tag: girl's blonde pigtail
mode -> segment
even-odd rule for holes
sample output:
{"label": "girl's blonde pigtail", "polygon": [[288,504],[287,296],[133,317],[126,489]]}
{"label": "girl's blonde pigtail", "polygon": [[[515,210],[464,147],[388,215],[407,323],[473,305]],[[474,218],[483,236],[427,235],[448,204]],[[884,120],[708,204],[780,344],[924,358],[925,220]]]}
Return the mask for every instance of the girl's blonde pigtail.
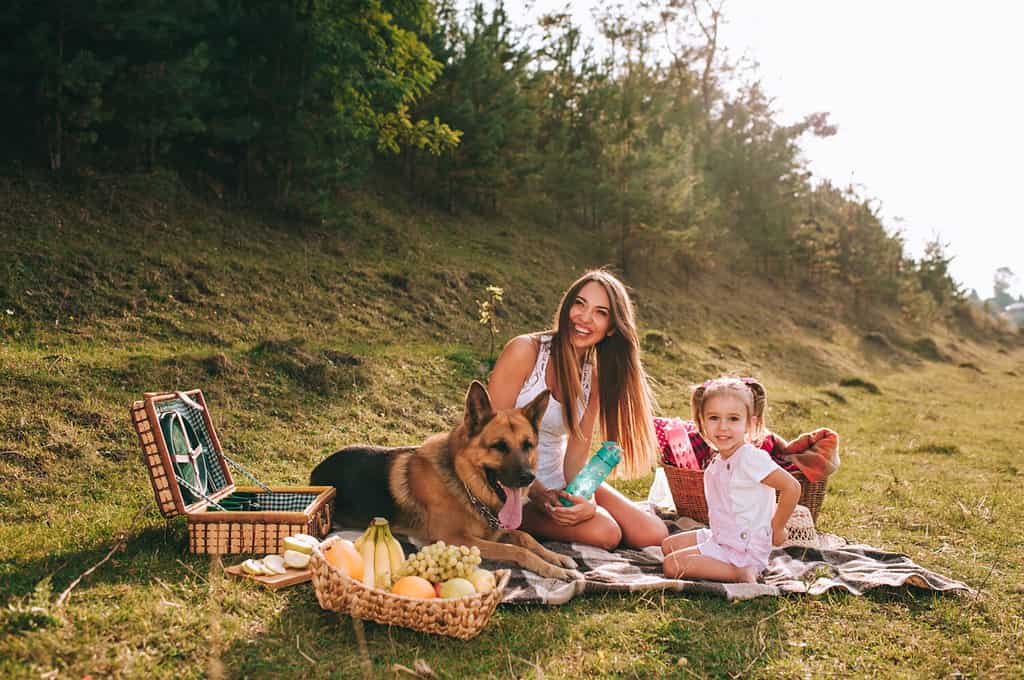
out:
{"label": "girl's blonde pigtail", "polygon": [[703,405],[707,387],[705,384],[694,386],[691,395],[691,416],[697,427],[698,431],[703,436],[705,430],[703,420]]}
{"label": "girl's blonde pigtail", "polygon": [[751,434],[753,439],[757,442],[761,442],[768,432],[766,420],[767,395],[765,387],[757,380],[753,378],[744,378],[743,381],[751,391],[753,396],[753,410],[754,428]]}

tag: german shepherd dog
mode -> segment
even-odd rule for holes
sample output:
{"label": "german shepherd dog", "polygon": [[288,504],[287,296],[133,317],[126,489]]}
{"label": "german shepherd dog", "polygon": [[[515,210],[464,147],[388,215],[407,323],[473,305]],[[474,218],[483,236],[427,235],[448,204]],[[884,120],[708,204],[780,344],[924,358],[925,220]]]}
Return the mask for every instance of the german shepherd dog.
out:
{"label": "german shepherd dog", "polygon": [[572,559],[546,549],[530,535],[517,529],[522,520],[522,494],[534,479],[539,424],[551,395],[546,389],[523,408],[494,412],[485,386],[474,380],[466,394],[464,418],[452,431],[432,436],[419,446],[390,448],[352,445],[332,454],[313,468],[310,485],[333,485],[337,491],[334,504],[335,521],[343,526],[364,527],[375,515],[388,518],[396,530],[429,542],[443,540],[449,544],[477,546],[486,559],[510,562],[545,577],[569,580],[581,578]]}

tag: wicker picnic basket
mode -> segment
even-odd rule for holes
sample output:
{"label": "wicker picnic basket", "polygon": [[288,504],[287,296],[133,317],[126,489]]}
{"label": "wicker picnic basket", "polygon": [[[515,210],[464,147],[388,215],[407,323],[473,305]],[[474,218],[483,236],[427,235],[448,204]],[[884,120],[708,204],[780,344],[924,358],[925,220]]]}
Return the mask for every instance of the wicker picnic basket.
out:
{"label": "wicker picnic basket", "polygon": [[[704,470],[693,470],[662,464],[678,514],[689,517],[704,524],[708,524],[708,510],[704,490]],[[826,493],[827,479],[815,482],[810,482],[802,472],[796,471],[791,473],[801,485],[801,493],[798,504],[808,508],[812,516],[816,520]]]}
{"label": "wicker picnic basket", "polygon": [[[254,477],[240,465],[224,455],[201,390],[170,393],[145,393],[143,401],[134,402],[131,409],[132,422],[140,441],[143,457],[160,512],[167,518],[185,514],[187,519],[190,552],[204,554],[277,553],[282,551],[284,538],[303,532],[322,539],[330,529],[334,488],[322,486],[269,487]],[[232,467],[252,478],[256,486],[236,487],[231,472]],[[168,420],[181,424],[176,437],[168,435]]]}
{"label": "wicker picnic basket", "polygon": [[509,569],[496,571],[497,586],[488,593],[451,599],[419,599],[393,594],[384,590],[369,587],[349,577],[324,559],[323,549],[341,538],[333,536],[314,549],[311,558],[312,580],[317,599],[323,609],[348,614],[355,618],[368,619],[380,623],[400,626],[427,633],[444,635],[461,639],[472,639],[485,627],[497,605],[501,600],[510,575]]}

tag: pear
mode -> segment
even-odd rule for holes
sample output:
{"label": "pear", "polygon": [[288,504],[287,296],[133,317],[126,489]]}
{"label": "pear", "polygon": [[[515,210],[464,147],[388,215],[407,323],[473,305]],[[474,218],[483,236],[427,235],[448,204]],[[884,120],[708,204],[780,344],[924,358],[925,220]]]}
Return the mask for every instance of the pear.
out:
{"label": "pear", "polygon": [[476,590],[471,582],[464,578],[456,577],[442,583],[439,592],[441,598],[457,598],[476,594]]}
{"label": "pear", "polygon": [[473,585],[478,593],[487,593],[493,590],[496,586],[496,579],[493,572],[480,568],[476,568],[467,578]]}

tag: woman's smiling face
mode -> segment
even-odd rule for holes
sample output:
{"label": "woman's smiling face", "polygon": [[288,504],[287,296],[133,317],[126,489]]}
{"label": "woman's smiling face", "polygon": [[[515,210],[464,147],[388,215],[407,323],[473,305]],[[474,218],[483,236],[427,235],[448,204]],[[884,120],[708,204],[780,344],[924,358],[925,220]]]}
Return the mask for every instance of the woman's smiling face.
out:
{"label": "woman's smiling face", "polygon": [[591,281],[584,285],[578,293],[569,311],[569,318],[571,326],[569,330],[572,345],[579,354],[594,346],[612,332],[611,323],[610,301],[607,293],[603,286],[595,281]]}

